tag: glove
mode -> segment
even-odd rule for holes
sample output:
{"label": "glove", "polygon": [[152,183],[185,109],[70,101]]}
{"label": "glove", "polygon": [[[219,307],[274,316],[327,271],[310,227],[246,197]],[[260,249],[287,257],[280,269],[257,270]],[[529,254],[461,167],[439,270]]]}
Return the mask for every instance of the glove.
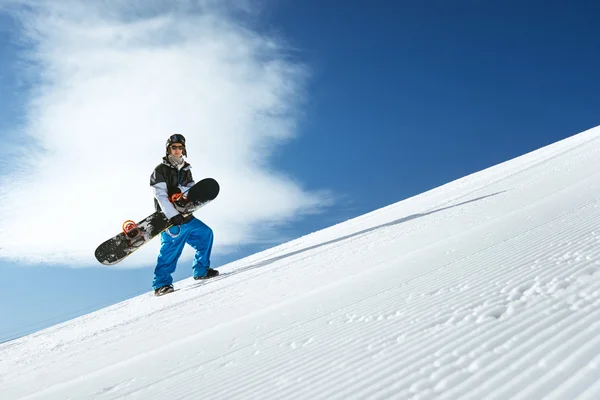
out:
{"label": "glove", "polygon": [[177,214],[177,215],[169,219],[169,222],[173,225],[177,226],[183,224],[184,222],[184,216],[181,214]]}

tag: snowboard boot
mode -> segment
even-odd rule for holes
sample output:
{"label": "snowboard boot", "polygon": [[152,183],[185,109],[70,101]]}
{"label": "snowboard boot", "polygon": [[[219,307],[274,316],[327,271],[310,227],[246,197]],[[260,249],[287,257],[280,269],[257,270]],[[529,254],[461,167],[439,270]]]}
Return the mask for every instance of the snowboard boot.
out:
{"label": "snowboard boot", "polygon": [[173,285],[168,285],[155,289],[155,296],[162,296],[162,295],[174,292],[174,288]]}
{"label": "snowboard boot", "polygon": [[194,280],[202,280],[211,279],[209,278],[215,277],[219,275],[219,272],[216,270],[209,268],[208,268],[205,276],[194,276]]}

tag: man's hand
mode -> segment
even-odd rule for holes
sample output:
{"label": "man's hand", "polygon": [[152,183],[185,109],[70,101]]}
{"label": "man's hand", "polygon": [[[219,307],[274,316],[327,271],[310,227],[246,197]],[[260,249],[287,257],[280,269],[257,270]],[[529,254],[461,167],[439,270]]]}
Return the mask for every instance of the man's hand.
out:
{"label": "man's hand", "polygon": [[176,216],[172,217],[169,221],[171,224],[177,226],[177,225],[181,225],[184,221],[184,216],[181,214],[177,214]]}

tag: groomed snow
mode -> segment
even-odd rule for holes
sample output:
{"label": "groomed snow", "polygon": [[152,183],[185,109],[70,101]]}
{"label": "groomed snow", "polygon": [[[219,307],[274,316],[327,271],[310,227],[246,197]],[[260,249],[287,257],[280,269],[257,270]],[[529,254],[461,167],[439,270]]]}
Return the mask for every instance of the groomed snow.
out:
{"label": "groomed snow", "polygon": [[410,399],[599,399],[600,389],[600,127],[395,204],[219,268],[223,276],[201,284],[188,279],[176,283],[177,292],[158,298],[149,293],[28,336],[0,345],[0,397],[4,399]]}

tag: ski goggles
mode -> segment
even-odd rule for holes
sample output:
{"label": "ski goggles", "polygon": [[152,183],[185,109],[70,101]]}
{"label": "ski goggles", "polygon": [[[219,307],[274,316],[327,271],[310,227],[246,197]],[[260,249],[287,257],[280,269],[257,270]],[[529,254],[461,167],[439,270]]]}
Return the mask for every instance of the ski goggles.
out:
{"label": "ski goggles", "polygon": [[185,145],[185,141],[186,141],[184,136],[180,134],[174,134],[169,137],[169,142],[172,143],[180,143],[184,145]]}

